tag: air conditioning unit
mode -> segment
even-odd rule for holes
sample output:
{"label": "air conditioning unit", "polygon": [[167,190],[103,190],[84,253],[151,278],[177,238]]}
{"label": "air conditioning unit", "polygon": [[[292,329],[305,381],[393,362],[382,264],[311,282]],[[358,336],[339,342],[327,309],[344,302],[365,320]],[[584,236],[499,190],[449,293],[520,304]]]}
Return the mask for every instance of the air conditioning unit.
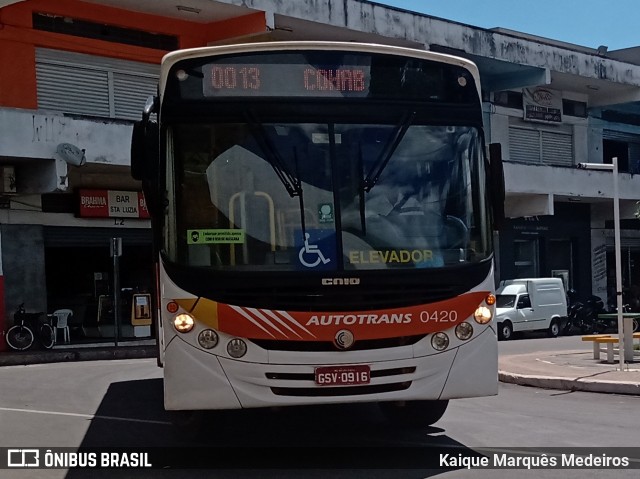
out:
{"label": "air conditioning unit", "polygon": [[15,171],[14,166],[0,165],[0,194],[16,194],[16,182]]}

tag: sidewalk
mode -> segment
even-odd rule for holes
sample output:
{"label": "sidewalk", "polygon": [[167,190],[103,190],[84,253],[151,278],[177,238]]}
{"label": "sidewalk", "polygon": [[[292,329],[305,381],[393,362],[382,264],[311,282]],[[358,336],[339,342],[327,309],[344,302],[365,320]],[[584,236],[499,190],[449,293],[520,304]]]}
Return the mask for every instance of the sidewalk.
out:
{"label": "sidewalk", "polygon": [[50,350],[4,351],[0,352],[0,366],[8,366],[59,362],[101,360],[122,359],[151,358],[156,356],[156,345],[155,340],[143,340],[141,341],[121,341],[116,348],[115,343],[95,343],[72,345],[58,345]]}
{"label": "sidewalk", "polygon": [[499,378],[501,382],[545,388],[575,391],[603,392],[625,394],[640,395],[640,363],[637,357],[635,363],[625,364],[625,370],[620,372],[616,354],[616,364],[610,364],[603,360],[593,360],[593,351],[585,349],[575,350],[512,355],[504,355],[499,357]]}

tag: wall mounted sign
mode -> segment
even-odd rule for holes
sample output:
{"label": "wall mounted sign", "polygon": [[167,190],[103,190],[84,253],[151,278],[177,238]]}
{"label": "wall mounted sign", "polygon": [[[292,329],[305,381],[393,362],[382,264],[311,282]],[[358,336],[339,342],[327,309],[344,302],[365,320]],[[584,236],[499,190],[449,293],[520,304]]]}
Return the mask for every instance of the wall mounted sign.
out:
{"label": "wall mounted sign", "polygon": [[524,119],[530,121],[536,121],[548,123],[558,123],[562,122],[562,98],[560,92],[544,88],[523,88],[523,97]]}
{"label": "wall mounted sign", "polygon": [[130,191],[102,190],[95,190],[81,189],[79,192],[79,202],[78,217],[109,218],[138,218],[145,219],[150,217],[143,194],[142,192]]}

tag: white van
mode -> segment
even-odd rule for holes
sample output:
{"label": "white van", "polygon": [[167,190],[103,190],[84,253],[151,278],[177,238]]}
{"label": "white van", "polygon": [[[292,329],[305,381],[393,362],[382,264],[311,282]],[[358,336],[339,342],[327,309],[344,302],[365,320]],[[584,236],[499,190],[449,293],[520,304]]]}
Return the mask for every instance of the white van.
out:
{"label": "white van", "polygon": [[567,318],[567,305],[566,296],[562,280],[558,278],[527,278],[502,281],[496,293],[496,317],[499,339],[509,340],[515,332],[520,332],[546,330],[551,337],[557,337]]}

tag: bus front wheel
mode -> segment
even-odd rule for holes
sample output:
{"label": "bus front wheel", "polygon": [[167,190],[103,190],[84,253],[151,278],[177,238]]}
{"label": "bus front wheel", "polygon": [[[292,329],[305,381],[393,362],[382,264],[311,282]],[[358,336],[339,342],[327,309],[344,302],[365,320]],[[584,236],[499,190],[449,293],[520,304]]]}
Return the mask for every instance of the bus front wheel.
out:
{"label": "bus front wheel", "polygon": [[423,400],[421,401],[401,401],[383,402],[379,403],[380,408],[388,421],[401,426],[418,427],[430,426],[440,420],[446,411],[449,400]]}
{"label": "bus front wheel", "polygon": [[206,412],[198,410],[185,410],[183,411],[169,411],[168,414],[171,424],[172,423],[174,430],[180,438],[187,440],[194,440],[198,439],[203,428],[203,424],[206,417]]}

